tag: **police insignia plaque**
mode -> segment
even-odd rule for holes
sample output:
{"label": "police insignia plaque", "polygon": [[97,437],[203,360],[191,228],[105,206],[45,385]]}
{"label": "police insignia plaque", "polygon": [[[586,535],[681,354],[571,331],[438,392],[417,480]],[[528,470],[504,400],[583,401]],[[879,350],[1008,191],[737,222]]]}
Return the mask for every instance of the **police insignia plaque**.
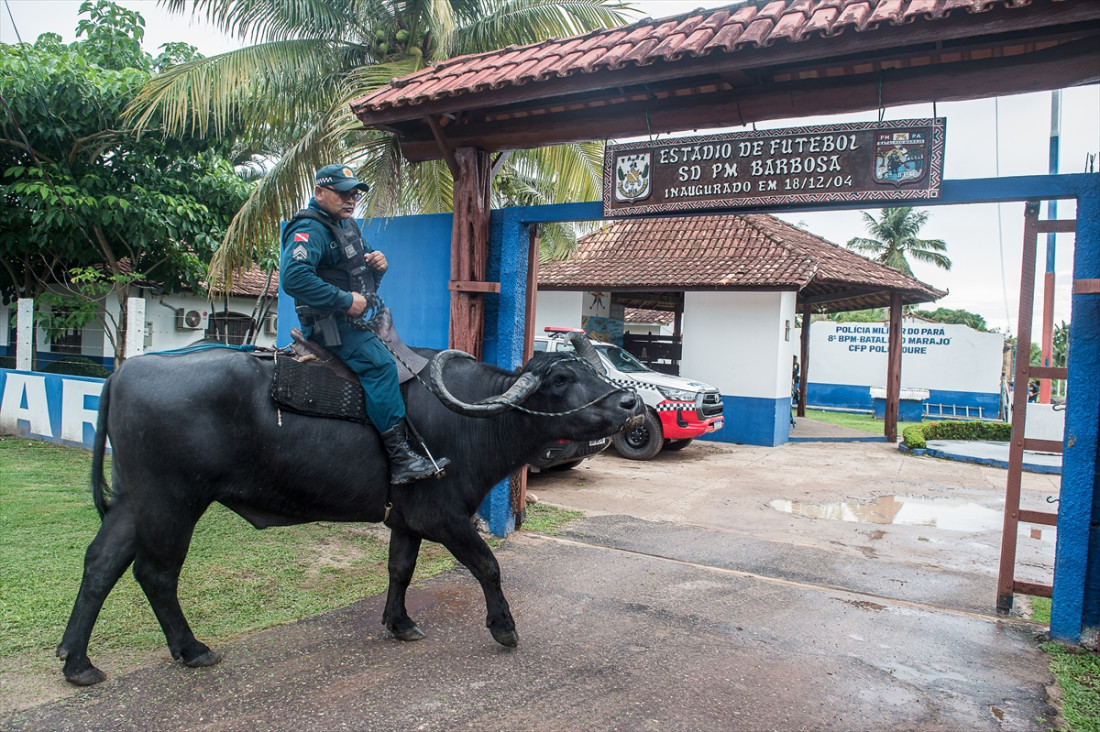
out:
{"label": "police insignia plaque", "polygon": [[650,181],[650,153],[640,153],[631,155],[623,155],[617,158],[616,162],[615,183],[615,197],[618,202],[634,202],[648,198],[651,190]]}

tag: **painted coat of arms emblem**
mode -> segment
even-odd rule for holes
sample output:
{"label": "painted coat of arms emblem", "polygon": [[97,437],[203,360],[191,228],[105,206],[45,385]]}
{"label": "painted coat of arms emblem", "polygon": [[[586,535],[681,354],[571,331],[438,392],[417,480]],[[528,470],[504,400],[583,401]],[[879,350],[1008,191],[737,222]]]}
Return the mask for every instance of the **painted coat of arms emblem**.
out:
{"label": "painted coat of arms emblem", "polygon": [[619,156],[616,161],[615,182],[615,199],[620,202],[631,202],[648,198],[651,192],[651,177],[650,152]]}
{"label": "painted coat of arms emblem", "polygon": [[927,168],[926,163],[929,152],[929,134],[925,131],[892,131],[875,135],[875,166],[873,176],[876,182],[898,186],[917,182],[925,176]]}

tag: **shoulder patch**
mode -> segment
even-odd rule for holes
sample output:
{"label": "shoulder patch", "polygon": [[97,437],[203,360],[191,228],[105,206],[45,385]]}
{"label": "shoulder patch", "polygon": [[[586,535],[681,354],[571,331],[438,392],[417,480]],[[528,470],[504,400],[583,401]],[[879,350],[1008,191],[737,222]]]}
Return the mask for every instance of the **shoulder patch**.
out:
{"label": "shoulder patch", "polygon": [[304,232],[299,232],[294,234],[294,242],[309,242],[309,234]]}
{"label": "shoulder patch", "polygon": [[309,257],[307,250],[303,245],[300,244],[292,250],[291,255],[292,259],[296,261],[307,261]]}

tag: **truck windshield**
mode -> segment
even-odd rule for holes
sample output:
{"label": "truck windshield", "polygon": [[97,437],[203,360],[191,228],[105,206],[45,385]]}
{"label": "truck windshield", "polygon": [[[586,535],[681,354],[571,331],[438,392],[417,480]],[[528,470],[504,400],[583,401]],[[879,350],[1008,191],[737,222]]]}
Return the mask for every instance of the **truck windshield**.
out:
{"label": "truck windshield", "polygon": [[598,352],[612,367],[618,371],[627,373],[648,372],[652,370],[643,364],[628,352],[617,346],[604,344],[600,344],[596,346]]}

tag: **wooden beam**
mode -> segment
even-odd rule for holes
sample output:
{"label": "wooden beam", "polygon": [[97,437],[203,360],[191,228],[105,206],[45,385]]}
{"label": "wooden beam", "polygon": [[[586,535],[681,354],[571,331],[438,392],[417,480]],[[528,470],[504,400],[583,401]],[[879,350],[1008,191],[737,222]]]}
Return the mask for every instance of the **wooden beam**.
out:
{"label": "wooden beam", "polygon": [[1100,279],[1075,279],[1073,285],[1073,294],[1078,295],[1091,295],[1100,294]]}
{"label": "wooden beam", "polygon": [[500,283],[496,282],[468,281],[450,281],[447,289],[453,292],[482,293],[499,293],[501,288]]}
{"label": "wooden beam", "polygon": [[888,371],[886,381],[886,400],[884,433],[888,442],[897,442],[897,427],[900,390],[902,343],[903,339],[902,326],[902,309],[901,294],[894,291],[891,295],[890,316],[890,327],[888,349]]}
{"label": "wooden beam", "polygon": [[438,122],[432,114],[425,117],[428,123],[441,155],[446,162],[453,178],[457,178],[459,174],[459,169],[453,151],[449,145]]}
{"label": "wooden beam", "polygon": [[[462,147],[455,150],[455,159],[458,172],[454,182],[454,214],[452,227],[451,268],[451,283],[483,282],[488,261],[490,204],[489,193],[489,153],[480,149]],[[484,292],[452,289],[450,324],[450,348],[466,351],[480,360],[484,327]]]}

